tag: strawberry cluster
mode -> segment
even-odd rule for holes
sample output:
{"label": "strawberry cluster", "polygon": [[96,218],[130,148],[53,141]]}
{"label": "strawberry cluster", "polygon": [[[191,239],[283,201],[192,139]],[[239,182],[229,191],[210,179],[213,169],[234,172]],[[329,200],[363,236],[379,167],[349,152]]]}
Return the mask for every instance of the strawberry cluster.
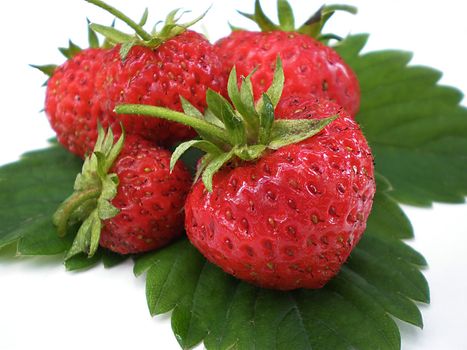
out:
{"label": "strawberry cluster", "polygon": [[[355,118],[359,108],[360,95],[357,77],[327,42],[336,36],[321,33],[324,24],[338,10],[354,12],[352,7],[324,6],[300,28],[296,29],[291,9],[286,1],[279,1],[279,26],[267,18],[257,0],[254,14],[243,14],[260,25],[261,33],[237,29],[213,45],[203,36],[188,28],[203,17],[186,24],[178,24],[177,11],[170,13],[160,31],[147,32],[143,29],[148,17],[146,11],[138,24],[100,0],[87,0],[111,13],[134,29],[135,34],[129,35],[114,28],[90,24],[90,48],[82,50],[73,44],[64,51],[68,59],[62,66],[39,67],[50,75],[47,85],[45,111],[59,142],[71,152],[85,159],[82,172],[76,178],[74,192],[57,210],[53,218],[61,237],[79,227],[66,259],[82,253],[92,256],[100,246],[122,254],[134,254],[160,248],[186,233],[193,245],[210,261],[236,277],[263,287],[285,290],[300,288],[320,288],[339,271],[365,230],[375,191],[373,156]],[[194,180],[180,158],[192,146],[206,153],[199,159]],[[99,45],[96,32],[106,37],[104,43]],[[166,147],[178,145],[172,153]]]}

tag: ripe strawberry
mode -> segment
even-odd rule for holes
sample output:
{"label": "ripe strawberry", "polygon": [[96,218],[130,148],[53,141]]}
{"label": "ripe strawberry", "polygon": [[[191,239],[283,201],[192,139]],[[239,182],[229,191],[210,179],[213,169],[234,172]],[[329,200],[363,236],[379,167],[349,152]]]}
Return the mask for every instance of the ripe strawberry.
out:
{"label": "ripe strawberry", "polygon": [[335,6],[323,7],[299,29],[294,28],[293,13],[286,1],[279,1],[280,26],[276,25],[264,15],[258,0],[254,15],[243,14],[257,23],[264,32],[256,32],[241,30],[235,30],[228,36],[218,41],[215,45],[224,64],[224,74],[228,74],[235,64],[239,75],[245,76],[256,68],[258,72],[252,77],[255,98],[259,98],[271,83],[273,76],[275,59],[279,53],[283,60],[286,82],[284,88],[284,96],[300,93],[312,93],[318,97],[333,100],[346,109],[354,117],[358,111],[360,102],[360,95],[359,84],[356,76],[352,70],[332,48],[323,44],[320,39],[325,40],[330,37],[319,34],[328,18],[337,10],[356,11],[350,7]]}
{"label": "ripe strawberry", "polygon": [[[142,46],[133,47],[123,62],[120,54],[121,46],[117,46],[107,53],[105,59],[106,64],[97,78],[103,92],[101,107],[107,117],[112,120],[118,118],[113,111],[117,104],[128,103],[138,103],[165,107],[175,110],[182,111],[180,96],[184,97],[202,111],[206,108],[206,92],[208,88],[218,91],[225,90],[226,83],[222,73],[222,67],[213,47],[206,38],[195,32],[188,30],[167,41],[156,49]],[[118,117],[128,134],[136,134],[162,145],[171,145],[182,140],[192,138],[195,134],[192,128],[179,124],[160,119],[148,118],[137,118],[127,115],[122,115]]]}
{"label": "ripe strawberry", "polygon": [[[196,140],[184,143],[174,152],[173,162],[191,145],[208,152],[199,163],[203,181],[197,181],[187,199],[185,206],[186,217],[185,226],[188,237],[206,258],[234,276],[263,287],[287,290],[298,288],[320,288],[337,273],[364,232],[375,191],[373,160],[369,147],[357,124],[344,109],[332,102],[307,96],[284,97],[278,105],[283,78],[279,60],[273,85],[255,107],[253,103],[251,82],[247,79],[241,95],[237,88],[236,71],[232,71],[229,81],[229,93],[237,111],[224,99],[215,93],[208,92],[208,107],[218,119],[213,125],[196,118],[194,110],[187,105],[185,122],[200,131],[204,140]],[[131,110],[136,113],[171,118],[171,114],[149,106],[119,106],[116,111],[125,113]]]}
{"label": "ripe strawberry", "polygon": [[96,251],[98,243],[102,246],[120,254],[140,253],[162,247],[183,234],[183,208],[186,196],[191,186],[191,176],[182,163],[177,163],[170,175],[170,151],[154,146],[148,141],[130,134],[123,143],[123,136],[113,145],[114,135],[110,131],[105,138],[101,127],[94,154],[85,160],[82,174],[78,175],[75,184],[75,192],[57,211],[53,219],[61,235],[66,234],[68,222],[83,221],[72,247],[68,253],[67,258],[82,252],[92,255]]}
{"label": "ripe strawberry", "polygon": [[[56,132],[58,141],[71,152],[83,158],[85,154],[91,152],[97,136],[97,120],[101,119],[103,112],[99,105],[96,90],[95,77],[101,69],[105,50],[100,47],[94,32],[89,28],[90,38],[90,48],[83,50],[70,41],[70,47],[59,49],[67,59],[65,63],[58,67],[54,65],[40,66],[34,66],[49,76],[46,93],[45,106],[44,110],[52,128]],[[106,128],[115,122],[109,124],[107,119],[103,124]]]}
{"label": "ripe strawberry", "polygon": [[[225,87],[225,79],[222,74],[222,66],[212,45],[202,35],[186,29],[201,18],[186,24],[177,24],[175,18],[177,10],[169,14],[165,25],[160,32],[149,34],[142,28],[147,18],[146,11],[140,24],[134,23],[118,11],[99,0],[87,0],[107,10],[123,20],[136,30],[137,35],[127,35],[112,28],[91,23],[90,28],[93,43],[92,48],[78,53],[79,49],[74,45],[67,51],[69,60],[63,65],[55,69],[51,66],[37,67],[51,75],[47,88],[45,111],[60,143],[72,152],[83,158],[92,151],[97,137],[97,125],[99,121],[104,127],[112,127],[117,138],[121,131],[120,122],[128,134],[135,134],[161,145],[170,145],[193,136],[194,132],[191,128],[170,122],[145,118],[134,118],[126,116],[117,117],[113,111],[116,104],[123,103],[147,103],[181,110],[180,95],[204,111],[206,90],[210,88],[221,92]],[[95,32],[102,34],[106,37],[105,48],[100,49]]]}

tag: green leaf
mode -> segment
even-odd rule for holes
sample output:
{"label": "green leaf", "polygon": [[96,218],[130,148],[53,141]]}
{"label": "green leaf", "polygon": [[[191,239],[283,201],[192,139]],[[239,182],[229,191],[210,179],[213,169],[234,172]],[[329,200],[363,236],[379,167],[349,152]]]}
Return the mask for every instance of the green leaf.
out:
{"label": "green leaf", "polygon": [[[320,290],[298,290],[290,292],[281,292],[259,288],[240,281],[211,264],[185,239],[168,248],[136,259],[135,274],[140,275],[147,271],[146,294],[151,315],[172,311],[172,327],[175,335],[182,348],[191,348],[203,341],[206,349],[313,349],[328,350],[353,348],[363,350],[385,349],[390,350],[400,349],[400,334],[394,317],[419,327],[423,326],[420,311],[414,301],[429,302],[429,294],[426,281],[418,268],[425,263],[419,254],[398,239],[399,231],[404,231],[405,224],[396,222],[391,228],[380,224],[375,219],[339,275]],[[390,189],[386,188],[374,202],[375,210],[381,212],[387,206],[384,202]]]}
{"label": "green leaf", "polygon": [[67,195],[73,183],[73,180],[80,168],[82,163],[79,159],[69,154],[61,148],[54,146],[47,149],[28,153],[21,157],[20,161],[0,167],[0,220],[2,224],[0,228],[0,248],[14,242],[18,242],[18,250],[20,254],[31,255],[50,255],[64,252],[71,242],[63,240],[57,236],[51,217],[57,207]]}
{"label": "green leaf", "polygon": [[320,132],[325,127],[337,118],[336,116],[318,120],[276,120],[272,127],[270,138],[269,148],[275,150],[288,145],[302,141]]}
{"label": "green leaf", "polygon": [[295,20],[292,8],[287,0],[278,0],[278,13],[279,21],[281,28],[285,31],[294,31],[295,29]]}
{"label": "green leaf", "polygon": [[415,205],[428,206],[433,202],[462,203],[467,195],[467,109],[459,104],[464,96],[455,88],[437,85],[442,73],[431,68],[409,65],[412,55],[406,52],[389,50],[359,54],[367,39],[368,35],[352,35],[335,47],[339,53],[355,71],[360,81],[361,93],[361,107],[357,117],[373,151],[376,163],[376,170],[388,179],[395,190],[390,195],[399,202]]}

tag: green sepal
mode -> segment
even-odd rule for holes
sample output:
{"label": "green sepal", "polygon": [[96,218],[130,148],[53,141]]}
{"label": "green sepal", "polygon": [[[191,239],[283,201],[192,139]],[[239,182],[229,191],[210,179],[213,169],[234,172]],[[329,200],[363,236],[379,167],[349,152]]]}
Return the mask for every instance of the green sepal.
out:
{"label": "green sepal", "polygon": [[262,99],[263,103],[260,112],[260,120],[259,139],[259,143],[267,146],[270,142],[271,131],[273,126],[275,117],[274,114],[274,106],[271,100],[267,94],[263,94]]}
{"label": "green sepal", "polygon": [[126,42],[121,45],[119,53],[121,58],[123,62],[125,61],[130,51],[133,47],[137,45],[137,41],[135,39],[134,41]]}
{"label": "green sepal", "polygon": [[277,30],[280,28],[276,25],[267,17],[262,8],[259,0],[255,0],[255,9],[254,14],[249,14],[242,12],[238,11],[241,15],[253,21],[259,26],[262,31],[272,31]]}
{"label": "green sepal", "polygon": [[245,161],[252,161],[257,159],[260,158],[264,151],[266,150],[267,146],[260,144],[258,145],[239,147],[237,147],[233,149],[236,156],[241,159]]}
{"label": "green sepal", "polygon": [[230,136],[231,144],[234,145],[240,145],[246,143],[246,135],[245,128],[242,122],[238,117],[229,102],[223,97],[219,94],[208,88],[206,95],[206,100],[208,107],[223,123]]}
{"label": "green sepal", "polygon": [[[275,71],[274,72],[273,81],[271,85],[268,89],[266,93],[272,102],[274,109],[278,104],[282,95],[283,87],[284,89],[285,78],[283,70],[283,66],[282,61],[279,54],[276,59]],[[262,109],[263,99],[261,97],[256,104],[256,109],[259,114]]]}
{"label": "green sepal", "polygon": [[148,19],[149,13],[148,8],[145,8],[145,9],[141,18],[138,24],[140,25],[138,26],[144,27],[146,24]]}
{"label": "green sepal", "polygon": [[333,15],[337,11],[342,11],[347,12],[353,14],[357,14],[357,8],[353,6],[347,5],[323,5],[320,9],[305,22],[298,30],[299,33],[307,35],[316,38],[322,38],[325,36],[321,34],[322,30],[326,23]]}
{"label": "green sepal", "polygon": [[283,30],[288,31],[294,31],[295,29],[295,20],[292,8],[287,0],[278,0],[278,14],[280,26]]}
{"label": "green sepal", "polygon": [[[337,39],[340,37],[330,34],[323,34],[321,33],[324,26],[336,11],[343,11],[353,14],[357,14],[357,8],[349,5],[327,5],[323,6],[306,21],[303,25],[298,28],[295,27],[295,20],[292,8],[290,4],[287,0],[277,0],[277,9],[279,20],[279,25],[275,24],[271,19],[267,17],[262,8],[259,0],[256,0],[254,14],[250,14],[238,11],[241,15],[255,22],[263,32],[268,32],[277,30],[289,32],[296,32],[307,35],[322,41],[327,41],[331,39]],[[229,24],[232,30],[233,31],[242,29],[233,26]]]}
{"label": "green sepal", "polygon": [[277,120],[273,125],[268,148],[275,150],[288,145],[300,142],[317,134],[338,117],[339,116],[334,116],[328,118],[317,120],[312,119],[308,120]]}
{"label": "green sepal", "polygon": [[192,141],[187,141],[180,144],[174,151],[171,158],[170,165],[170,171],[172,172],[177,162],[184,153],[189,149],[193,147],[197,148],[207,153],[212,154],[216,156],[224,152],[221,149],[211,142],[204,140],[190,140]]}
{"label": "green sepal", "polygon": [[91,28],[89,19],[85,19],[87,20],[88,32],[88,39],[89,47],[92,48],[99,48],[100,46],[99,40],[95,31]]}
{"label": "green sepal", "polygon": [[48,76],[49,77],[51,77],[55,71],[58,66],[56,65],[29,65],[32,67],[37,69]]}
{"label": "green sepal", "polygon": [[80,53],[82,50],[79,46],[75,44],[70,40],[69,39],[69,44],[67,48],[59,48],[59,50],[65,57],[65,58],[69,59],[73,58],[76,54]]}
{"label": "green sepal", "polygon": [[81,224],[72,245],[65,257],[66,261],[76,255],[82,253],[92,257],[97,250],[102,226],[102,220],[107,220],[117,215],[120,211],[110,203],[116,195],[119,182],[117,175],[109,171],[122,149],[124,141],[124,132],[114,145],[114,135],[110,128],[106,135],[102,127],[98,124],[98,136],[93,153],[85,159],[81,173],[77,175],[74,185],[74,193],[61,204],[53,216],[53,222],[57,227],[57,231],[60,236],[66,235],[69,227],[81,221]]}
{"label": "green sepal", "polygon": [[212,181],[214,174],[222,168],[226,163],[232,159],[235,154],[235,149],[233,149],[227,153],[223,153],[217,156],[213,157],[212,161],[207,165],[202,175],[202,180],[206,188],[210,192],[212,192]]}
{"label": "green sepal", "polygon": [[134,37],[109,26],[100,25],[100,24],[93,23],[91,24],[90,25],[91,29],[98,33],[102,35],[109,41],[114,44],[121,44],[127,42],[132,42],[134,39]]}
{"label": "green sepal", "polygon": [[245,78],[241,87],[241,92],[238,86],[238,84],[236,68],[234,67],[231,72],[229,76],[228,83],[228,93],[231,100],[234,106],[248,126],[253,129],[257,128],[259,121],[259,117],[254,107],[253,91],[251,83],[251,76],[254,72]]}

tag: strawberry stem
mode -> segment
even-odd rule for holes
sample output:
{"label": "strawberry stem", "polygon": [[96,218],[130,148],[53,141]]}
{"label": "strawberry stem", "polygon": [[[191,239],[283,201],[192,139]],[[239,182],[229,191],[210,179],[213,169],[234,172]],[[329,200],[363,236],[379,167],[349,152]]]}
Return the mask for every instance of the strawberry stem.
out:
{"label": "strawberry stem", "polygon": [[153,37],[147,32],[138,24],[132,20],[120,11],[113,7],[100,0],[86,0],[86,1],[99,7],[107,11],[116,17],[121,20],[136,31],[136,32],[142,39],[146,41],[150,41]]}
{"label": "strawberry stem", "polygon": [[171,121],[178,122],[191,127],[202,133],[210,135],[228,144],[230,144],[231,139],[225,130],[219,127],[207,122],[204,120],[165,108],[146,105],[126,104],[128,105],[120,105],[115,108],[115,112],[119,114],[144,115],[145,116],[165,119]]}
{"label": "strawberry stem", "polygon": [[91,188],[87,190],[80,192],[76,192],[67,199],[58,209],[55,213],[53,217],[53,221],[57,228],[58,236],[63,237],[67,234],[68,223],[71,216],[79,207],[88,201],[93,199],[97,199],[101,193],[101,188]]}

